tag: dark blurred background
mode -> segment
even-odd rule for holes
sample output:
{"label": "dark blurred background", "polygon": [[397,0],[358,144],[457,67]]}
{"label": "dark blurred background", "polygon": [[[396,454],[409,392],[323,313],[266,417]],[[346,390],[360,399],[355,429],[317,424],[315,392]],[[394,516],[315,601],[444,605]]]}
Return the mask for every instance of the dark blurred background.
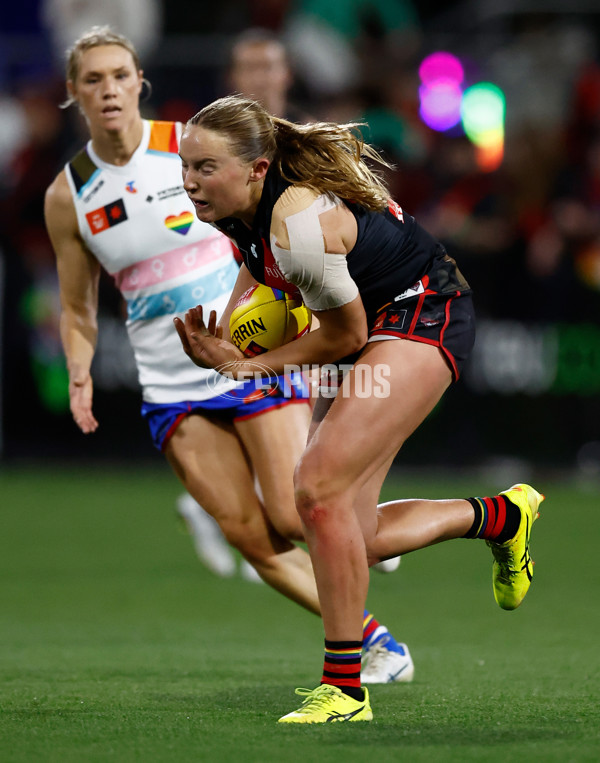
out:
{"label": "dark blurred background", "polygon": [[[294,107],[315,119],[367,121],[367,136],[397,168],[389,177],[395,199],[443,242],[474,288],[480,327],[476,347],[465,374],[397,459],[411,466],[448,467],[479,466],[523,472],[529,469],[573,470],[585,477],[600,480],[600,5],[578,0],[507,0],[441,3],[404,0],[219,0],[102,0],[22,0],[3,9],[0,24],[0,356],[1,371],[0,461],[9,464],[28,459],[158,459],[139,415],[140,393],[123,323],[122,303],[108,276],[102,281],[100,338],[93,369],[98,433],[83,437],[72,422],[68,407],[67,380],[58,331],[59,308],[55,262],[42,219],[44,189],[87,137],[75,109],[59,111],[64,95],[64,51],[82,31],[95,23],[108,23],[131,38],[137,46],[154,93],[142,110],[145,117],[185,120],[209,101],[227,92],[224,73],[231,39],[248,28],[263,27],[278,33],[289,48],[295,79],[290,95]],[[462,90],[482,82],[492,83],[506,100],[501,145],[491,158],[467,136],[460,122],[441,131],[425,123],[422,63],[439,51],[452,54],[463,68]]]}

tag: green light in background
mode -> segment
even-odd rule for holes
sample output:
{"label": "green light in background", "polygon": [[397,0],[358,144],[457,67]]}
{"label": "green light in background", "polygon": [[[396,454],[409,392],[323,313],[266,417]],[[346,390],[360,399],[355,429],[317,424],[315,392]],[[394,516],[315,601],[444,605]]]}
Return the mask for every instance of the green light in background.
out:
{"label": "green light in background", "polygon": [[502,89],[491,83],[482,82],[472,86],[464,92],[461,107],[461,115],[463,127],[468,137],[475,145],[482,146],[494,145],[503,140],[504,133],[505,99]]}
{"label": "green light in background", "polygon": [[472,86],[464,92],[461,107],[461,119],[465,134],[478,149],[477,160],[480,167],[488,171],[496,169],[502,162],[504,146],[505,97],[501,89],[492,83],[483,82]]}

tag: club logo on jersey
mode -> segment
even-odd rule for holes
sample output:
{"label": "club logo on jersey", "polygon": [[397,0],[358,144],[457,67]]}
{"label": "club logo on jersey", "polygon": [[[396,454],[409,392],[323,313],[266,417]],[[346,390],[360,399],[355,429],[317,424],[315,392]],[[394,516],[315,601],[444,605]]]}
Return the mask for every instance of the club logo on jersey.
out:
{"label": "club logo on jersey", "polygon": [[418,295],[423,293],[428,285],[429,281],[428,275],[425,277],[414,284],[414,285],[395,297],[394,300],[396,302],[412,297],[418,296]]}
{"label": "club logo on jersey", "polygon": [[169,229],[181,235],[186,235],[188,232],[194,220],[194,216],[192,212],[188,211],[184,211],[178,215],[170,215],[165,218],[165,226]]}
{"label": "club logo on jersey", "polygon": [[402,222],[404,222],[404,214],[402,208],[393,200],[389,198],[388,204],[388,208],[392,215]]}
{"label": "club logo on jersey", "polygon": [[88,223],[93,236],[128,219],[123,200],[119,199],[115,201],[86,214],[86,218]]}
{"label": "club logo on jersey", "polygon": [[126,191],[133,194],[137,193],[137,189],[134,187],[135,181],[136,180],[133,180],[126,183]]}

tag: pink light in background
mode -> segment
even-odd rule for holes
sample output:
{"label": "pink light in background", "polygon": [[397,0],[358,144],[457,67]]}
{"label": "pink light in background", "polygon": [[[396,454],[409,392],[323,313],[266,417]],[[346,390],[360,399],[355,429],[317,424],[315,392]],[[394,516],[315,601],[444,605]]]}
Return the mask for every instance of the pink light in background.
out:
{"label": "pink light in background", "polygon": [[438,131],[445,131],[457,125],[460,121],[461,115],[462,83],[464,76],[464,70],[459,58],[449,53],[441,51],[430,54],[424,59],[419,68],[419,73],[422,83],[419,89],[421,118],[430,127]]}
{"label": "pink light in background", "polygon": [[452,54],[445,52],[437,52],[431,54],[424,59],[419,68],[419,75],[423,84],[430,85],[439,80],[448,80],[459,84],[463,81],[464,75],[464,69],[459,59]]}
{"label": "pink light in background", "polygon": [[458,84],[447,81],[437,81],[428,87],[424,85],[419,88],[420,102],[420,108],[419,112],[424,122],[430,127],[438,131],[444,131],[450,129],[460,122],[461,116],[461,110],[462,90]]}

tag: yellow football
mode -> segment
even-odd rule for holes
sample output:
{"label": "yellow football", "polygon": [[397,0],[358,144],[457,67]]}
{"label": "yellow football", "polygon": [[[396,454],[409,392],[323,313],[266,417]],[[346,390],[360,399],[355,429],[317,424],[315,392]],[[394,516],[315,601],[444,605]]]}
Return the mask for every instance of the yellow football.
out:
{"label": "yellow football", "polygon": [[257,284],[246,291],[236,302],[230,318],[230,334],[232,342],[248,357],[253,357],[278,347],[296,339],[310,330],[310,312],[300,298],[280,290],[261,284]]}

